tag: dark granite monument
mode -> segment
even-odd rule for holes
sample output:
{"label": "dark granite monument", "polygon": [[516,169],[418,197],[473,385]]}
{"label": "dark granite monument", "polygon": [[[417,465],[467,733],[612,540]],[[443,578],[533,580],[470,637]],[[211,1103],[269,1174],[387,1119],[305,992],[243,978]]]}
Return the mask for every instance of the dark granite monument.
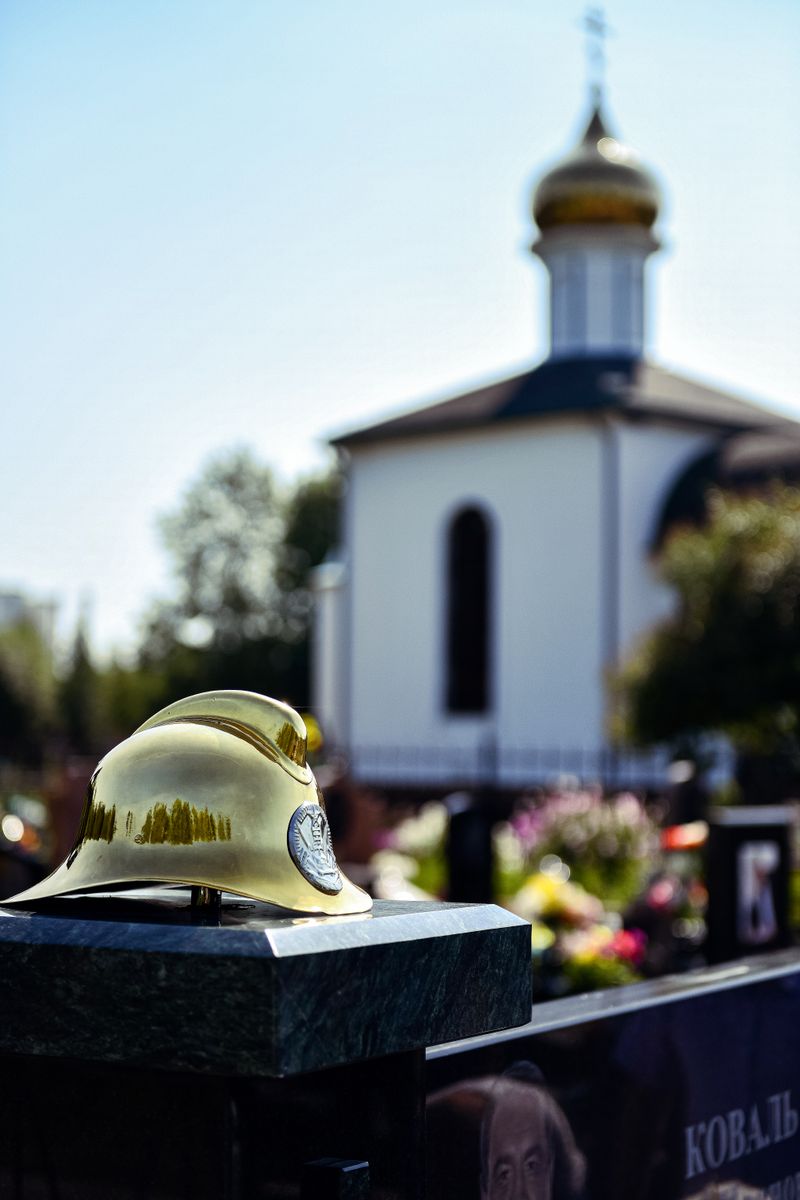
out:
{"label": "dark granite monument", "polygon": [[800,953],[789,949],[641,984],[535,1005],[527,1026],[432,1047],[427,1054],[428,1200],[520,1200],[529,1196],[554,1200],[798,1200],[800,1182]]}
{"label": "dark granite monument", "polygon": [[494,906],[377,902],[370,914],[308,918],[225,893],[218,918],[191,910],[188,888],[152,888],[123,894],[64,897],[30,908],[0,908],[0,1196],[70,1200],[157,1200],[367,1196],[404,1200],[423,1196],[424,1053],[427,1045],[527,1022],[530,1014],[529,937],[527,924]]}

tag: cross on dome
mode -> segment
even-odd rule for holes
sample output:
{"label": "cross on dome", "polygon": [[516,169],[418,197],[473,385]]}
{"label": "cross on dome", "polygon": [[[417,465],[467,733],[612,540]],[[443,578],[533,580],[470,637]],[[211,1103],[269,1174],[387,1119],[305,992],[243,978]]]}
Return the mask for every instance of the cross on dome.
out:
{"label": "cross on dome", "polygon": [[605,78],[606,57],[605,52],[605,40],[612,31],[605,18],[604,10],[599,7],[588,7],[581,22],[587,35],[587,63],[590,91],[594,104],[598,106],[602,97]]}

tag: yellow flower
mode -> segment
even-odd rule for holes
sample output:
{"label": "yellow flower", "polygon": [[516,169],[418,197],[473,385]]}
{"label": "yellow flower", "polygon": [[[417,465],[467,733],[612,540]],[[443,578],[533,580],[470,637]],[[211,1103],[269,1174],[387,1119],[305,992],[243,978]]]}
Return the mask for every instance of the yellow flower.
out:
{"label": "yellow flower", "polygon": [[531,922],[531,941],[532,951],[536,953],[540,953],[552,946],[556,939],[555,933],[546,925],[538,921]]}
{"label": "yellow flower", "polygon": [[509,903],[511,910],[531,921],[540,918],[559,920],[572,924],[581,925],[596,921],[602,916],[602,903],[579,886],[544,872],[539,872],[530,876]]}

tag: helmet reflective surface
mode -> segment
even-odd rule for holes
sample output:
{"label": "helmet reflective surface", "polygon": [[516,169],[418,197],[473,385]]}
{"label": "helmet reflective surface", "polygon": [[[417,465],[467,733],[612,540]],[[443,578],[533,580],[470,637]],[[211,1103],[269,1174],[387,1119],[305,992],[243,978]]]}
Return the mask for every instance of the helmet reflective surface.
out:
{"label": "helmet reflective surface", "polygon": [[341,873],[333,852],[322,794],[306,761],[306,726],[291,707],[252,692],[226,691],[193,695],[160,711],[100,761],[90,782],[75,843],[65,861],[47,879],[1,903],[24,904],[73,892],[150,882],[189,884],[223,890],[297,911],[335,915],[365,912],[373,906],[371,898]]}

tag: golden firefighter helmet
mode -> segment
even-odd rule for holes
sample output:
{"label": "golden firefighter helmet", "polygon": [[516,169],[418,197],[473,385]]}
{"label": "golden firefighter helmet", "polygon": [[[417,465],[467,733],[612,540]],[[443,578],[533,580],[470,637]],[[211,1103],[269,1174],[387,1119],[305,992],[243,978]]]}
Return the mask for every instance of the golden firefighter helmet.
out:
{"label": "golden firefighter helmet", "polygon": [[158,712],[102,759],[91,778],[75,844],[65,861],[47,879],[2,903],[28,903],[64,894],[149,882],[188,884],[223,890],[306,913],[345,914],[369,911],[372,899],[343,875],[334,857],[323,798],[306,759],[306,728],[298,713],[283,703],[246,691],[221,691],[190,696]]}

